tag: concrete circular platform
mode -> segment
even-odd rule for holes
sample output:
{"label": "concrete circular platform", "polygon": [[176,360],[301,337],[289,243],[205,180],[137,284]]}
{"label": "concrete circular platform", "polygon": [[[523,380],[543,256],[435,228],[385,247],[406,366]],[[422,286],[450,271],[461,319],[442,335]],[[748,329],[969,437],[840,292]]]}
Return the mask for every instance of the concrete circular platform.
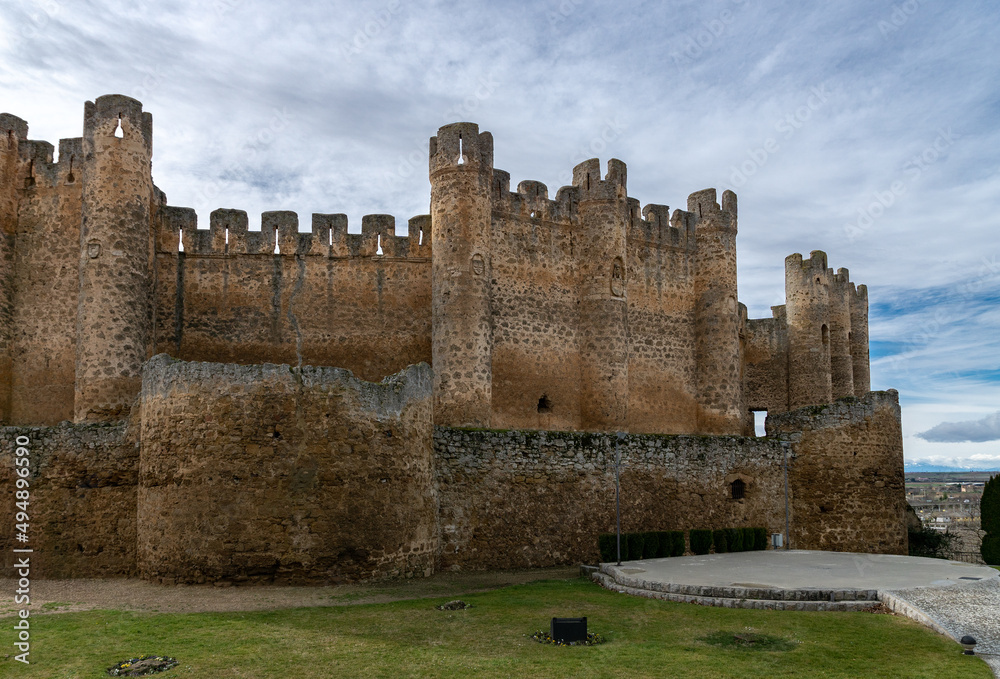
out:
{"label": "concrete circular platform", "polygon": [[768,550],[735,553],[680,557],[625,562],[618,569],[622,575],[635,577],[644,581],[696,586],[783,589],[852,589],[889,590],[948,586],[1000,578],[1000,571],[986,566],[937,559],[892,555],[794,550]]}

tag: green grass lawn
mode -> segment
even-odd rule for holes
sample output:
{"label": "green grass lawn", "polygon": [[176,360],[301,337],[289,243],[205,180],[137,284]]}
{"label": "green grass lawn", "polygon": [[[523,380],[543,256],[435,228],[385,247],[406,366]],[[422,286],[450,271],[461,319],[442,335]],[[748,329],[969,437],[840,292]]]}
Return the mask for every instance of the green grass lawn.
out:
{"label": "green grass lawn", "polygon": [[[144,614],[113,611],[56,614],[31,617],[32,665],[24,666],[0,652],[0,676],[49,679],[102,677],[111,664],[143,654],[165,654],[178,658],[180,666],[159,676],[168,678],[349,677],[806,677],[992,677],[982,660],[962,655],[958,645],[906,619],[888,615],[737,610],[655,601],[612,593],[582,579],[532,583],[461,597],[475,607],[462,611],[438,611],[433,607],[446,599],[424,599],[383,604],[291,609],[265,612],[212,614]],[[528,638],[534,631],[547,628],[551,616],[588,616],[590,631],[604,634],[609,643],[591,647],[558,647],[540,644]],[[781,650],[756,650],[716,643],[727,634],[760,635],[779,641],[767,647]]]}

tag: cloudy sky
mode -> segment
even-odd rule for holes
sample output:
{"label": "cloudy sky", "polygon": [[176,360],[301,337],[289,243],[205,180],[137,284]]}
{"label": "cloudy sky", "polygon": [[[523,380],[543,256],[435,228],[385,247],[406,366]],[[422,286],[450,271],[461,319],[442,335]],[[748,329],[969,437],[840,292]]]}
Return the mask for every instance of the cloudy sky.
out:
{"label": "cloudy sky", "polygon": [[196,207],[203,226],[216,207],[247,209],[253,228],[262,210],[295,209],[305,224],[311,212],[345,212],[357,232],[363,213],[393,213],[399,222],[428,211],[427,140],[442,124],[469,119],[495,135],[496,166],[512,173],[512,184],[534,178],[554,189],[570,182],[572,166],[588,157],[618,157],[629,165],[629,193],[642,201],[684,207],[687,194],[706,187],[732,188],[740,195],[740,296],[753,317],[770,316],[769,306],[783,302],[783,257],[822,248],[834,268],[845,267],[870,290],[873,389],[897,388],[902,396],[906,460],[1000,466],[1000,124],[1000,4],[991,1],[869,0],[817,3],[741,0],[595,3],[584,0],[276,3],[239,0],[97,2],[82,0],[4,0],[0,20],[0,108],[28,120],[32,138],[51,140],[81,135],[83,102],[109,92],[136,96],[154,116],[154,179],[173,205]]}

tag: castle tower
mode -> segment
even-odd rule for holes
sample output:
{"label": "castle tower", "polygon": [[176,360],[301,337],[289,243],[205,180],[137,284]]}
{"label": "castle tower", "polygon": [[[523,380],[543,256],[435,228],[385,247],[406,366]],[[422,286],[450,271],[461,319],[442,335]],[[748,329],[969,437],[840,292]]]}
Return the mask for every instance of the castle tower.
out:
{"label": "castle tower", "polygon": [[788,373],[789,389],[789,408],[794,409],[805,406],[832,402],[831,360],[830,295],[826,253],[814,250],[806,261],[798,253],[788,256],[785,261],[786,314],[788,327],[789,361]]}
{"label": "castle tower", "polygon": [[851,331],[849,337],[849,341],[853,370],[853,379],[854,395],[860,397],[871,391],[870,378],[869,345],[868,309],[868,293],[866,285],[860,285],[855,289],[851,283],[849,295],[849,310],[851,322]]}
{"label": "castle tower", "polygon": [[151,174],[152,116],[143,112],[141,102],[121,95],[107,95],[85,105],[83,148],[84,153],[80,269],[80,290],[77,326],[76,384],[74,408],[76,421],[108,421],[124,418],[141,385],[141,366],[149,356],[152,336],[150,255],[151,241],[150,213],[153,188]]}
{"label": "castle tower", "polygon": [[491,254],[492,224],[491,195],[493,171],[493,139],[489,132],[479,133],[478,125],[471,123],[455,123],[442,127],[430,141],[431,237],[434,247],[432,266],[432,359],[434,374],[434,422],[443,426],[489,426],[492,401],[492,381]]}
{"label": "castle tower", "polygon": [[592,159],[575,166],[572,180],[580,193],[578,212],[580,236],[576,241],[579,245],[580,315],[581,425],[582,429],[623,430],[627,425],[628,383],[628,365],[626,253],[626,227],[628,215],[626,165],[615,158],[609,161],[607,176],[602,180],[599,159]]}
{"label": "castle tower", "polygon": [[9,422],[11,413],[11,401],[12,364],[11,347],[12,339],[14,248],[18,214],[18,203],[19,187],[17,182],[19,175],[19,143],[27,139],[28,125],[24,120],[4,112],[0,117],[0,191],[0,421]]}
{"label": "castle tower", "polygon": [[848,269],[841,268],[834,274],[831,269],[827,271],[827,277],[831,282],[829,290],[829,319],[830,349],[831,389],[832,398],[836,399],[848,396],[854,396],[853,367],[850,343],[851,331],[850,300],[851,288]]}
{"label": "castle tower", "polygon": [[740,314],[737,299],[737,263],[736,259],[737,207],[736,194],[728,190],[723,193],[721,209],[716,201],[716,189],[707,189],[689,195],[687,211],[695,215],[696,252],[694,257],[696,386],[698,401],[702,407],[697,430],[704,434],[743,434],[748,411],[744,404],[740,334]]}

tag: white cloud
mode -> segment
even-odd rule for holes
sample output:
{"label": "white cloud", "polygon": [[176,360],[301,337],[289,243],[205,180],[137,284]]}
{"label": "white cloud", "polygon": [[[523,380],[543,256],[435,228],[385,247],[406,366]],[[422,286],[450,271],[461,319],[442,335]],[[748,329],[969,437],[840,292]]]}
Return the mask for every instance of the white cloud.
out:
{"label": "white cloud", "polygon": [[956,422],[946,422],[939,424],[924,432],[917,434],[922,439],[933,442],[983,442],[1000,440],[1000,411],[979,420]]}

